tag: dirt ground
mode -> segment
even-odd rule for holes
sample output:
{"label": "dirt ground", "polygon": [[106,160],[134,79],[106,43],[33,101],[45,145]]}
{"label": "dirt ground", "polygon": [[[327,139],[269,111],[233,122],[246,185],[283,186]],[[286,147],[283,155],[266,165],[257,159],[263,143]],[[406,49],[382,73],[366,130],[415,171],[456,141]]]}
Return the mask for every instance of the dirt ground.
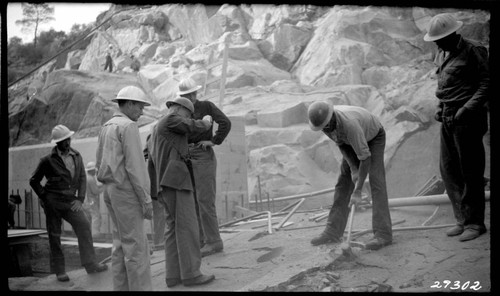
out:
{"label": "dirt ground", "polygon": [[[393,244],[377,251],[371,251],[353,247],[354,258],[345,258],[336,244],[312,246],[310,240],[322,232],[326,220],[318,222],[310,221],[311,217],[328,210],[324,209],[305,211],[300,210],[288,219],[292,224],[270,234],[266,232],[266,221],[254,222],[222,229],[222,237],[225,245],[224,252],[203,258],[201,270],[206,274],[214,274],[217,279],[208,285],[192,287],[176,286],[168,289],[165,284],[165,264],[163,251],[155,251],[151,259],[153,290],[158,291],[331,291],[428,292],[454,291],[469,292],[477,291],[486,292],[491,291],[490,268],[490,231],[473,241],[459,242],[457,237],[446,237],[444,228],[414,231],[394,231]],[[9,278],[9,289],[19,291],[68,290],[91,291],[109,291],[113,290],[111,270],[95,275],[87,275],[82,268],[67,272],[72,280],[66,283],[57,282],[54,275],[25,278]],[[436,213],[428,225],[454,224],[451,207],[447,204],[436,209],[436,205],[391,208],[392,222],[406,220],[393,228],[422,225],[432,214]],[[355,214],[353,230],[371,229],[371,209]],[[490,209],[488,201],[486,207],[486,226],[490,227]],[[367,241],[372,235],[366,234],[355,240],[361,242]],[[282,220],[282,216],[272,219],[276,224]]]}

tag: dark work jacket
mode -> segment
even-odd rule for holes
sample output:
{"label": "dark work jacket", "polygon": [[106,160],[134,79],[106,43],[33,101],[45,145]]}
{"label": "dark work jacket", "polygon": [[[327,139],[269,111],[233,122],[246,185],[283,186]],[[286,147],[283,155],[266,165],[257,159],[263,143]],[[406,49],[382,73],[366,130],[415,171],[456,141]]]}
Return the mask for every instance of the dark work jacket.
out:
{"label": "dark work jacket", "polygon": [[199,120],[203,118],[204,116],[209,115],[213,118],[211,119],[219,125],[213,136],[213,124],[208,131],[201,132],[190,133],[188,139],[188,143],[195,143],[206,140],[211,141],[216,145],[220,145],[224,140],[229,133],[231,128],[231,122],[227,116],[213,103],[209,101],[196,101],[194,105],[195,111],[192,118]]}
{"label": "dark work jacket", "polygon": [[167,187],[179,190],[193,190],[193,186],[188,168],[183,159],[188,156],[188,144],[187,137],[189,133],[195,132],[199,133],[207,130],[209,128],[204,125],[202,121],[183,117],[176,113],[170,113],[160,118],[153,130],[148,147],[148,170],[152,184],[151,195],[156,197],[163,187]]}
{"label": "dark work jacket", "polygon": [[438,80],[438,86],[436,91],[436,95],[439,100],[439,107],[443,108],[443,104],[452,107],[465,107],[471,110],[478,111],[484,108],[488,100],[490,80],[488,62],[488,53],[485,47],[473,41],[467,40],[460,36],[456,49],[450,52],[449,56],[445,58],[444,53],[441,49],[433,62],[438,66],[436,72]]}
{"label": "dark work jacket", "polygon": [[[70,152],[75,153],[72,155],[75,166],[74,176],[72,179],[70,171],[66,167],[64,162],[57,152],[57,148],[55,146],[49,155],[42,157],[30,180],[30,185],[38,196],[40,198],[44,200],[47,192],[50,192],[67,196],[74,196],[83,203],[85,198],[86,190],[86,175],[82,157],[79,152],[70,147]],[[44,177],[47,179],[45,186],[41,186],[41,182]]]}

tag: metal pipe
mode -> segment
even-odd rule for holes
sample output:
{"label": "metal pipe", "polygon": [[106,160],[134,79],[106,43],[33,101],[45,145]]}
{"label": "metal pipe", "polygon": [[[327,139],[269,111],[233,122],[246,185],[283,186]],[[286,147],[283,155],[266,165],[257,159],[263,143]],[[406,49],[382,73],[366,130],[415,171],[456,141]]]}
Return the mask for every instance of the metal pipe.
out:
{"label": "metal pipe", "polygon": [[311,197],[328,193],[333,192],[334,192],[334,188],[330,188],[319,191],[318,191],[307,193],[297,195],[275,198],[275,201],[281,201],[297,199],[309,197]]}
{"label": "metal pipe", "polygon": [[[370,232],[373,230],[371,229],[367,229],[357,232],[353,233],[352,237],[353,239]],[[404,223],[406,220],[403,219],[392,223],[392,227],[393,226]]]}
{"label": "metal pipe", "polygon": [[268,219],[268,233],[271,234],[272,234],[272,215],[270,211],[267,211]]}
{"label": "metal pipe", "polygon": [[277,229],[281,228],[283,225],[293,214],[301,205],[305,200],[305,198],[302,198],[292,210],[290,211],[288,215],[284,217],[282,221],[280,222],[276,228]]}
{"label": "metal pipe", "polygon": [[455,224],[444,224],[440,225],[422,226],[413,226],[407,227],[393,228],[392,231],[399,231],[416,230],[422,230],[435,229],[442,228],[453,227],[457,225]]}
{"label": "metal pipe", "polygon": [[261,212],[251,215],[238,219],[237,219],[233,221],[227,222],[223,224],[219,225],[219,229],[221,227],[225,227],[233,224],[238,222],[248,220],[248,219],[260,216],[264,214],[266,214],[266,212]]}
{"label": "metal pipe", "polygon": [[437,205],[434,211],[422,224],[422,226],[426,226],[428,222],[429,222],[434,218],[438,211],[440,207],[441,206]]}
{"label": "metal pipe", "polygon": [[[422,196],[414,197],[398,198],[388,199],[389,207],[415,206],[424,205],[432,205],[445,204],[450,203],[450,201],[447,194],[441,194],[437,195]],[[490,196],[490,191],[485,191],[485,200],[489,200]]]}
{"label": "metal pipe", "polygon": [[297,202],[293,202],[292,204],[286,206],[277,212],[277,213],[281,213],[284,212],[289,209],[293,207],[298,203],[301,201],[295,201]]}

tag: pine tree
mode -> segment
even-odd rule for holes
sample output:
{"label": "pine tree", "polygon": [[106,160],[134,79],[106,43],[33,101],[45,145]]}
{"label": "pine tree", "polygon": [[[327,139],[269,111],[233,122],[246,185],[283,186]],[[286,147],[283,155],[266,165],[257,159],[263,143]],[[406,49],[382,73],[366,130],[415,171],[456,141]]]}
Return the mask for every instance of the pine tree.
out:
{"label": "pine tree", "polygon": [[37,44],[37,37],[38,29],[41,24],[50,22],[56,19],[53,17],[54,11],[54,7],[50,7],[47,3],[22,3],[22,9],[24,18],[16,21],[16,25],[21,25],[23,29],[20,29],[24,32],[34,31],[34,48]]}

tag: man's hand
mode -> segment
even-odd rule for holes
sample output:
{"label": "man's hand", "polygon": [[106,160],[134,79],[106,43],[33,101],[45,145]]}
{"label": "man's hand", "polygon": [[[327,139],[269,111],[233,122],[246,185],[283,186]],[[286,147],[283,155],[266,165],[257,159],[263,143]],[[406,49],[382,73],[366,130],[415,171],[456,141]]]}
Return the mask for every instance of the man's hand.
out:
{"label": "man's hand", "polygon": [[145,219],[150,220],[152,219],[153,215],[153,207],[152,202],[148,202],[150,203],[143,204],[143,214]]}
{"label": "man's hand", "polygon": [[203,150],[206,150],[210,145],[210,147],[216,145],[211,141],[206,140],[198,142],[198,146],[199,144]]}
{"label": "man's hand", "polygon": [[434,119],[439,122],[442,122],[442,114],[443,110],[440,108],[438,108],[434,116]]}
{"label": "man's hand", "polygon": [[360,191],[354,191],[351,196],[351,198],[349,204],[349,209],[354,204],[357,209],[359,206],[362,202],[362,196]]}
{"label": "man's hand", "polygon": [[80,200],[76,200],[72,202],[71,203],[71,210],[75,212],[79,211],[83,209],[83,206]]}

